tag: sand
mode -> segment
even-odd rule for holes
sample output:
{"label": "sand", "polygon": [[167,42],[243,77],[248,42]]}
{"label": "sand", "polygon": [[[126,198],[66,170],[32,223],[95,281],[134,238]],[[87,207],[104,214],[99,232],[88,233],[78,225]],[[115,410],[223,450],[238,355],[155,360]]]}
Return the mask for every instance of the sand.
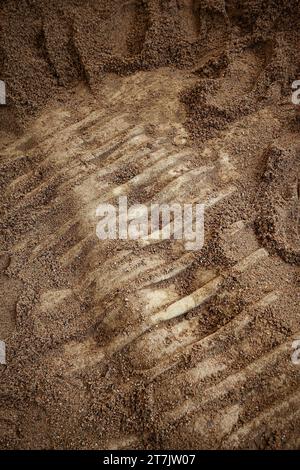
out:
{"label": "sand", "polygon": [[[2,449],[291,449],[300,447],[300,368],[291,361],[293,340],[300,339],[299,238],[300,121],[298,108],[291,103],[292,82],[300,78],[299,27],[299,1],[146,0],[134,1],[4,1],[0,5],[0,78],[7,86],[7,106],[0,105],[0,286],[0,340],[6,341],[7,365],[0,365],[0,445]],[[118,193],[126,194],[130,203],[203,201],[205,205],[205,244],[201,251],[187,252],[181,240],[146,244],[136,241],[100,241],[96,235],[96,207],[102,202],[116,203]]]}

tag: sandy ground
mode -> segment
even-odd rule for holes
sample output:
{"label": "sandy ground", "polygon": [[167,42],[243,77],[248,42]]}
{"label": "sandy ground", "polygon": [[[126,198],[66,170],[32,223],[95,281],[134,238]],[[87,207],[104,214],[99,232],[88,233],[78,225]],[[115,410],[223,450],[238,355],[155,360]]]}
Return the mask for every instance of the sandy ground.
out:
{"label": "sandy ground", "polygon": [[[0,365],[0,444],[2,449],[241,449],[294,449],[300,447],[300,368],[291,361],[293,339],[300,339],[299,239],[300,183],[300,121],[291,99],[291,82],[299,78],[299,2],[243,1],[108,1],[86,2],[68,1],[58,2],[1,1],[0,70],[8,91],[7,106],[0,106],[0,180],[1,194],[0,217],[0,338],[7,344],[7,365]],[[173,202],[205,202],[205,245],[200,252],[186,252],[183,242],[101,241],[97,238],[95,210],[100,203],[115,203],[120,195],[127,195],[130,203]]]}

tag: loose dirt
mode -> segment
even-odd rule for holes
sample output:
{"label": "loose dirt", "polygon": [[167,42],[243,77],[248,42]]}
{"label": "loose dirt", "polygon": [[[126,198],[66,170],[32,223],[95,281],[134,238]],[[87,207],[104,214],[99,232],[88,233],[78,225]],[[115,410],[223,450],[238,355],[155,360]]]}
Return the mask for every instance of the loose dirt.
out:
{"label": "loose dirt", "polygon": [[[300,1],[225,0],[45,1],[0,1],[0,77],[7,85],[7,106],[0,106],[0,286],[0,339],[6,341],[7,365],[0,365],[0,445],[2,449],[249,449],[294,449],[300,447],[300,368],[291,361],[293,339],[300,339],[299,274],[300,148],[299,115],[291,100],[291,82],[300,78],[299,27]],[[205,202],[205,244],[201,252],[187,252],[182,242],[100,241],[96,236],[96,208],[102,202],[116,203],[120,194],[127,195],[130,203],[173,202]]]}

